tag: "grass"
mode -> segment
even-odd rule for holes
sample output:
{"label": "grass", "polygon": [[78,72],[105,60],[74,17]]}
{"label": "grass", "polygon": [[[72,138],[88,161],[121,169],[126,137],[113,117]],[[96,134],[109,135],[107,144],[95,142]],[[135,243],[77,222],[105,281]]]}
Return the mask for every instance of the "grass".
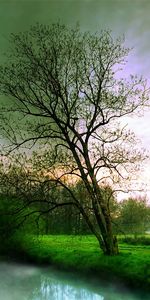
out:
{"label": "grass", "polygon": [[92,236],[65,236],[67,235],[55,236],[35,236],[29,235],[17,240],[14,244],[14,251],[19,253],[34,262],[51,264],[63,269],[77,271],[81,273],[95,275],[98,277],[102,277],[106,279],[110,278],[114,280],[119,280],[131,286],[150,289],[150,246],[146,245],[132,245],[124,243],[120,243],[120,255],[112,257],[104,256],[99,247],[97,240]]}

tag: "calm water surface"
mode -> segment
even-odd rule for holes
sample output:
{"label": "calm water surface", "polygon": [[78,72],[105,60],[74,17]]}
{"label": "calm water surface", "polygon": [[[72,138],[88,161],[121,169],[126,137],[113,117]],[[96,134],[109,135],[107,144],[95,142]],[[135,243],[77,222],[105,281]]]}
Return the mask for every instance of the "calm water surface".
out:
{"label": "calm water surface", "polygon": [[129,300],[150,299],[150,295],[144,295],[142,296],[133,294],[123,287],[118,289],[110,283],[104,286],[90,281],[86,280],[86,282],[74,276],[69,273],[65,273],[61,272],[48,268],[41,268],[28,265],[24,265],[13,263],[8,263],[0,262],[0,300]]}

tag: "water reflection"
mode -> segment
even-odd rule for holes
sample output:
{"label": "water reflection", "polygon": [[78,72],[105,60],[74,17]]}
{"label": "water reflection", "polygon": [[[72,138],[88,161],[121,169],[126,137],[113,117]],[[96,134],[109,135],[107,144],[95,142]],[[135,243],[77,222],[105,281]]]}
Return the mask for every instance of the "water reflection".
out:
{"label": "water reflection", "polygon": [[41,300],[39,299],[46,300],[52,299],[59,300],[80,300],[84,299],[91,300],[102,300],[105,298],[93,292],[77,286],[74,287],[68,284],[61,283],[57,281],[57,283],[54,279],[53,281],[49,280],[49,278],[44,278],[44,276],[42,276],[41,286],[39,290],[33,292],[33,296],[32,299],[35,300]]}
{"label": "water reflection", "polygon": [[[19,264],[12,264],[0,263],[0,300],[62,300],[98,300],[104,300],[104,297],[93,292],[93,291],[80,286],[79,284],[71,281],[62,273],[54,271],[50,271],[34,267],[18,265]],[[67,279],[69,282],[68,284]]]}
{"label": "water reflection", "polygon": [[[92,285],[86,284],[79,279],[74,277],[70,277],[71,275],[60,272],[53,270],[43,269],[41,268],[16,264],[0,263],[0,300],[81,300],[137,300],[142,299],[138,296],[130,293],[126,289],[119,293],[115,286],[108,283],[108,286],[102,286],[94,284]],[[143,299],[149,299],[146,295],[144,295]]]}

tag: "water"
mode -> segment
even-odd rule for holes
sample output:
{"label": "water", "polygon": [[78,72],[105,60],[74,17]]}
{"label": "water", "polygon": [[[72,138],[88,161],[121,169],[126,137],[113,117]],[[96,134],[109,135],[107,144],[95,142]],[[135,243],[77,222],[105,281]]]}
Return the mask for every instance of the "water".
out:
{"label": "water", "polygon": [[58,271],[54,270],[50,268],[41,268],[28,265],[24,265],[13,263],[8,263],[0,262],[0,300],[125,300],[129,300],[150,299],[147,294],[141,297],[133,294],[126,289],[122,287],[124,290],[117,289],[114,285],[110,283],[103,285],[90,280],[82,280],[71,274]]}

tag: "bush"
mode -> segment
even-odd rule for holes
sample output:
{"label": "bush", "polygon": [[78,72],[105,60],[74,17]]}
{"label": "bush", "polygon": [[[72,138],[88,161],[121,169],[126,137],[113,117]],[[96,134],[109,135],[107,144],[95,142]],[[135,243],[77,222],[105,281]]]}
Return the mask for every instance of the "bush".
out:
{"label": "bush", "polygon": [[121,238],[120,241],[124,243],[135,245],[150,245],[150,236],[129,236],[127,237]]}

